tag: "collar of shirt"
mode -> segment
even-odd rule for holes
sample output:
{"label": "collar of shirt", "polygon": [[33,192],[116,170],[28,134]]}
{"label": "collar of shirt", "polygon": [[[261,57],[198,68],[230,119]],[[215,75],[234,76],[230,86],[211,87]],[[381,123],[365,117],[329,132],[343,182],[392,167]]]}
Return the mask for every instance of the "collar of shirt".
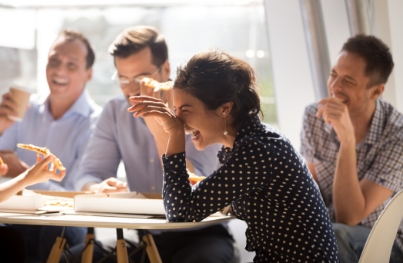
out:
{"label": "collar of shirt", "polygon": [[[365,144],[374,144],[382,133],[382,128],[385,121],[385,115],[384,110],[379,100],[376,100],[376,107],[373,118],[372,119],[370,127],[365,137]],[[326,123],[324,129],[327,133],[331,135],[335,140],[339,141],[338,137],[331,124]]]}
{"label": "collar of shirt", "polygon": [[[90,95],[86,89],[84,89],[82,93],[79,97],[73,104],[66,112],[62,117],[61,119],[63,119],[74,113],[81,115],[84,117],[88,117],[91,113],[92,111],[90,103],[91,101]],[[53,119],[53,117],[50,112],[49,106],[49,102],[50,96],[47,96],[43,102],[39,109],[40,112],[45,112],[45,116],[49,118]]]}

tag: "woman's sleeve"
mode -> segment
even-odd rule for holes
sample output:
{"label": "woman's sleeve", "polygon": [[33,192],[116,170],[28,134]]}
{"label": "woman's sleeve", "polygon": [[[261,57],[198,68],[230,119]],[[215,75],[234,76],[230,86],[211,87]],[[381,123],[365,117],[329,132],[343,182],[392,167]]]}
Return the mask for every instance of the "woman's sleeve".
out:
{"label": "woman's sleeve", "polygon": [[251,141],[241,146],[238,151],[234,152],[228,161],[211,175],[199,183],[192,187],[189,183],[185,160],[186,156],[184,152],[167,157],[163,156],[164,172],[164,177],[163,196],[166,216],[169,221],[200,221],[212,214],[222,209],[249,192],[266,186],[274,173],[269,171],[278,169],[276,165],[277,161],[272,160],[272,151],[264,145]]}

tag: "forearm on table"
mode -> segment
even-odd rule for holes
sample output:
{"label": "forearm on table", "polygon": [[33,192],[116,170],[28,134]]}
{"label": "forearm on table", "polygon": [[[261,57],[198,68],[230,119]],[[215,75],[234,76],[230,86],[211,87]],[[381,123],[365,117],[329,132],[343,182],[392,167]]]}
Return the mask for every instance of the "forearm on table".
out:
{"label": "forearm on table", "polygon": [[[172,222],[183,221],[192,221],[195,219],[194,216],[195,210],[189,208],[192,206],[191,197],[191,187],[188,181],[188,175],[184,166],[179,164],[183,163],[179,160],[183,160],[186,158],[186,154],[182,152],[177,154],[178,155],[170,157],[168,156],[163,156],[164,170],[164,174],[163,197],[165,210],[167,219]],[[180,188],[180,191],[176,190]]]}
{"label": "forearm on table", "polygon": [[94,192],[99,190],[100,186],[100,183],[96,182],[89,182],[85,184],[81,189],[81,191],[90,191]]}
{"label": "forearm on table", "polygon": [[346,146],[341,145],[337,161],[333,189],[333,201],[335,209],[336,218],[336,222],[343,223],[349,225],[355,225],[362,221],[362,214],[364,214],[365,208],[365,199],[360,184],[357,173],[356,153],[355,144],[345,145]]}
{"label": "forearm on table", "polygon": [[106,179],[112,177],[114,177],[112,173],[111,176],[108,176],[108,174],[107,174],[100,176],[101,175],[97,176],[93,175],[84,173],[81,177],[80,175],[81,179],[77,182],[76,181],[75,189],[78,191],[93,191],[93,188],[95,188],[99,187],[99,184]]}
{"label": "forearm on table", "polygon": [[0,203],[7,200],[8,199],[22,189],[29,185],[26,178],[25,179],[25,174],[22,174],[8,181],[1,184],[0,185]]}

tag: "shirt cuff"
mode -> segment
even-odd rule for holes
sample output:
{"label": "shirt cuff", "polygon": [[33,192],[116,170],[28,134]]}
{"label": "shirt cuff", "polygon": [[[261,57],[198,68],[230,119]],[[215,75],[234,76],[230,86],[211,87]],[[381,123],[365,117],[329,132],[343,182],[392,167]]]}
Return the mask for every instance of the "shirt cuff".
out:
{"label": "shirt cuff", "polygon": [[[180,153],[171,155],[167,157],[165,155],[162,155],[162,160],[164,168],[164,181],[167,182],[167,179],[172,175],[176,175],[178,176],[174,176],[180,180],[180,175],[186,175],[186,179],[188,176],[186,169],[186,155],[185,151]],[[172,176],[170,179],[173,180]]]}
{"label": "shirt cuff", "polygon": [[76,182],[74,187],[76,191],[82,191],[83,186],[86,184],[91,182],[96,183],[101,183],[103,180],[101,178],[91,175],[87,175],[82,177]]}
{"label": "shirt cuff", "polygon": [[397,176],[392,176],[391,174],[373,173],[371,172],[364,175],[364,178],[384,187],[397,193],[401,190],[403,186],[403,182],[400,180],[397,179],[402,177],[400,172],[396,172]]}

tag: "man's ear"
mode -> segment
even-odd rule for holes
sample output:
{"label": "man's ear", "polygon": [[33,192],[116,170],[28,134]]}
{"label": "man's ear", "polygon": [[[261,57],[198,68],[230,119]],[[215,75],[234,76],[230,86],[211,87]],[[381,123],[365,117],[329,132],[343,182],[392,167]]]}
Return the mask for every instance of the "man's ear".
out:
{"label": "man's ear", "polygon": [[86,82],[90,81],[92,79],[92,75],[93,71],[92,66],[91,68],[87,70],[86,74],[87,74],[86,78]]}
{"label": "man's ear", "polygon": [[381,96],[384,91],[385,87],[385,85],[383,84],[379,84],[372,88],[371,99],[375,100]]}
{"label": "man's ear", "polygon": [[164,82],[168,80],[170,75],[170,64],[168,60],[168,59],[162,64],[161,69],[162,80],[164,81]]}

